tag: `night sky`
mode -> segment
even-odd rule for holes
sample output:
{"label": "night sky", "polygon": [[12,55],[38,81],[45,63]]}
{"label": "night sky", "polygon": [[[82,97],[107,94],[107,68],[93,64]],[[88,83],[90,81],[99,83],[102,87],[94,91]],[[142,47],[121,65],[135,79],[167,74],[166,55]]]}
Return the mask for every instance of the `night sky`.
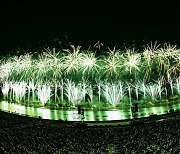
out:
{"label": "night sky", "polygon": [[148,2],[128,0],[120,1],[119,5],[116,1],[89,3],[84,0],[84,3],[76,2],[70,3],[61,0],[57,1],[30,1],[26,0],[22,1],[12,1],[6,0],[0,4],[0,51],[7,50],[19,47],[24,47],[28,44],[32,44],[39,41],[47,39],[52,36],[55,37],[61,37],[66,34],[68,35],[69,39],[80,44],[96,42],[99,40],[102,42],[106,42],[113,45],[126,39],[133,40],[140,40],[146,38],[151,40],[170,41],[176,41],[180,40],[180,14],[178,6],[178,3],[172,0],[158,2],[152,0]]}

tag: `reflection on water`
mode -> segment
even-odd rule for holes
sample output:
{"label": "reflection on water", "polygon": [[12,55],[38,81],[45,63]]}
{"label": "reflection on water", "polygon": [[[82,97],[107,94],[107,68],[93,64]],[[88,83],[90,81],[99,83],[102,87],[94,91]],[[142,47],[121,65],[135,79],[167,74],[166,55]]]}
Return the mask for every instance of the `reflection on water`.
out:
{"label": "reflection on water", "polygon": [[[0,102],[0,109],[4,111],[32,117],[40,117],[44,119],[58,120],[79,121],[81,118],[77,110],[52,110],[44,108],[38,108],[28,107],[12,103],[8,103],[4,101],[2,102]],[[134,117],[132,112],[131,109],[122,109],[124,110],[120,110],[100,111],[91,111],[93,110],[88,111],[84,111],[84,121],[102,121],[119,120],[123,120],[135,118]],[[136,117],[140,118],[143,117],[147,117],[153,114],[161,115],[166,113],[173,109],[174,111],[180,110],[180,103],[176,103],[176,104],[167,105],[163,106],[150,107],[146,108],[139,108],[139,110],[136,115]]]}

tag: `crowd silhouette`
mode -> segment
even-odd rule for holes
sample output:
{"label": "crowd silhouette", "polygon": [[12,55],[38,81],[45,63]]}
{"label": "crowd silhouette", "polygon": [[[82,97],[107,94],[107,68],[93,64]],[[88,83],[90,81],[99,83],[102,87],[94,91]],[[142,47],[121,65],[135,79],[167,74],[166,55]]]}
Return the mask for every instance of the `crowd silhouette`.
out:
{"label": "crowd silhouette", "polygon": [[43,122],[43,120],[29,121],[23,119],[22,117],[0,112],[0,153],[67,153],[107,153],[111,151],[113,153],[163,153],[171,152],[169,153],[180,153],[180,148],[179,144],[180,140],[180,122],[177,115],[176,118],[157,122],[151,122],[137,125],[115,126],[97,126],[77,127],[73,126],[57,127],[53,126],[46,122]]}

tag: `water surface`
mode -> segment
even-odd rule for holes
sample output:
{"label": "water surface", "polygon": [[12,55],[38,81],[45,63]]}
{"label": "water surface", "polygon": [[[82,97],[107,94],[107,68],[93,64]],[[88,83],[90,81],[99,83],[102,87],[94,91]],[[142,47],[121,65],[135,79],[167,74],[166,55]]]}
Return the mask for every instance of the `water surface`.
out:
{"label": "water surface", "polygon": [[[158,106],[139,108],[139,109],[135,116],[134,115],[131,109],[118,109],[106,111],[94,111],[90,110],[88,111],[84,111],[84,121],[102,121],[121,120],[126,120],[136,118],[134,117],[140,118],[147,117],[154,114],[160,115],[168,113],[170,110],[179,111],[180,109],[180,102],[176,103],[162,106]],[[7,101],[4,101],[0,102],[0,109],[3,111],[17,114],[25,116],[36,117],[41,117],[42,119],[61,120],[73,121],[77,121],[81,120],[82,116],[78,114],[78,110],[55,110],[44,108],[39,108],[29,107],[17,104],[11,103],[5,102]]]}

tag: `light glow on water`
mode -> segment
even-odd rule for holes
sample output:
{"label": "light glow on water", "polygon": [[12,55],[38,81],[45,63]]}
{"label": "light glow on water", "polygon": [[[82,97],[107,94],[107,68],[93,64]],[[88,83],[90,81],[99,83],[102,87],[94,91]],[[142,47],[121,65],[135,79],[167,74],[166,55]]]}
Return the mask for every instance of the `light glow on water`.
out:
{"label": "light glow on water", "polygon": [[88,111],[90,112],[85,112],[85,121],[93,121],[94,119],[94,115],[93,111]]}
{"label": "light glow on water", "polygon": [[119,120],[119,119],[124,120],[125,119],[124,114],[126,114],[119,110],[116,111],[106,111],[107,115],[107,120],[112,120],[110,119]]}
{"label": "light glow on water", "polygon": [[[21,115],[25,116],[24,115],[32,117],[41,117],[42,119],[61,120],[76,121],[80,121],[82,120],[81,115],[79,115],[77,110],[53,110],[45,108],[39,108],[27,107],[20,105],[3,101],[1,102],[0,103],[0,109],[3,111],[17,114]],[[105,121],[118,120],[122,120],[133,119],[134,118],[133,114],[134,115],[130,109],[122,109],[124,110],[120,110],[100,111],[91,111],[93,110],[88,111],[84,111],[84,121]],[[173,109],[174,110],[180,110],[180,103],[175,103],[177,104],[172,104],[170,105],[153,107],[143,108],[139,108],[139,112],[137,112],[137,116],[138,118],[147,117],[154,114],[160,115],[169,112],[169,110]]]}
{"label": "light glow on water", "polygon": [[40,115],[41,118],[46,119],[51,119],[52,118],[51,115],[53,114],[50,114],[50,110],[48,109],[43,108],[39,108],[38,111],[38,113],[42,113]]}

